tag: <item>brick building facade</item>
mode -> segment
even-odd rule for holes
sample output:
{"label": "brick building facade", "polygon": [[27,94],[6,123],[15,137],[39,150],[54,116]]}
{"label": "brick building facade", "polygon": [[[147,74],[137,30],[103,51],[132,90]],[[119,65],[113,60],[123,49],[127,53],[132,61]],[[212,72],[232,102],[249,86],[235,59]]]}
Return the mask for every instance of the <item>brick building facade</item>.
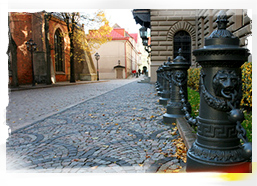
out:
{"label": "brick building facade", "polygon": [[[32,64],[31,55],[27,48],[26,43],[30,38],[37,44],[37,48],[33,55],[34,76],[36,83],[47,83],[47,78],[52,80],[50,82],[68,81],[70,78],[70,42],[66,23],[59,17],[52,14],[49,17],[47,12],[27,13],[23,13],[11,12],[9,15],[9,31],[11,37],[9,47],[9,84],[15,86],[22,84],[32,84]],[[75,74],[76,80],[96,80],[96,71],[91,56],[85,51],[78,51],[81,49],[75,48],[83,59],[79,61],[75,59]],[[77,29],[84,29],[81,27],[77,26]],[[85,41],[80,41],[86,45]]]}

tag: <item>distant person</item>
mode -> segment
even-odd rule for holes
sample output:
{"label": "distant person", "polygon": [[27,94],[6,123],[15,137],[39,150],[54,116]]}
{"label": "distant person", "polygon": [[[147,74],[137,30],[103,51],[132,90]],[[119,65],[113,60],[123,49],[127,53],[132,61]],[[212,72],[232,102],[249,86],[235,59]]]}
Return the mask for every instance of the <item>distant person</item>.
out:
{"label": "distant person", "polygon": [[141,74],[141,69],[138,69],[138,73],[140,77]]}

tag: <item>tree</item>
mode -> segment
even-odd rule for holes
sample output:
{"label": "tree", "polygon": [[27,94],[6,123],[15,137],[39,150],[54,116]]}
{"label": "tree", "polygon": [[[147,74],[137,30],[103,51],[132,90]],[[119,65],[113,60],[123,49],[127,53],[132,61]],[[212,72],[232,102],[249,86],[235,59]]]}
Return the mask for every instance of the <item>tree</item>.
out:
{"label": "tree", "polygon": [[74,37],[74,32],[75,28],[78,23],[80,19],[80,13],[78,12],[71,12],[73,13],[63,12],[65,13],[61,13],[61,14],[63,18],[66,23],[69,36],[70,40],[70,83],[75,82],[75,74],[74,57],[74,41],[73,43]]}
{"label": "tree", "polygon": [[112,40],[112,36],[111,38],[110,33],[112,30],[113,29],[109,26],[109,22],[106,17],[104,12],[100,10],[96,12],[90,17],[88,15],[83,17],[88,21],[87,27],[88,26],[95,28],[99,28],[90,30],[86,37],[86,39],[88,43],[88,50],[93,53],[103,44],[107,42]]}
{"label": "tree", "polygon": [[[110,34],[112,28],[109,26],[109,22],[106,18],[104,12],[100,10],[99,10],[93,14],[88,14],[82,15],[78,12],[74,12],[70,13],[66,12],[62,12],[61,15],[66,23],[70,40],[70,82],[75,82],[75,68],[74,59],[79,57],[74,51],[75,41],[77,42],[75,43],[80,43],[79,40],[84,40],[84,44],[78,45],[75,45],[88,52],[94,52],[94,50],[100,47],[100,45],[112,39],[109,35],[109,32]],[[88,27],[92,27],[100,28],[97,30],[91,31],[89,35],[87,36],[78,28],[79,23],[83,23],[82,26]],[[87,39],[89,42],[87,43]],[[79,61],[81,60],[76,60]]]}

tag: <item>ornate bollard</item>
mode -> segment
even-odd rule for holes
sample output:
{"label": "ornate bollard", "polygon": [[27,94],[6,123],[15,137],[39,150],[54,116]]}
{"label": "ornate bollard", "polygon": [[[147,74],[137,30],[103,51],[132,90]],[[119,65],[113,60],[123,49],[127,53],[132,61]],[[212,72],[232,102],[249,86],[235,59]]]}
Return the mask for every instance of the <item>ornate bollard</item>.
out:
{"label": "ornate bollard", "polygon": [[166,106],[168,102],[170,99],[170,90],[169,86],[170,72],[169,64],[171,64],[170,60],[172,59],[168,58],[168,62],[166,64],[165,61],[162,67],[164,71],[163,72],[163,90],[161,94],[161,98],[159,100],[159,104]]}
{"label": "ornate bollard", "polygon": [[[199,115],[197,118],[198,131],[197,132],[197,139],[189,150],[187,156],[187,172],[200,171],[231,172],[249,172],[249,168],[251,156],[251,144],[247,142],[244,129],[242,128],[241,123],[244,119],[244,115],[238,108],[240,104],[242,94],[241,85],[241,66],[247,59],[249,54],[247,49],[239,47],[239,38],[235,37],[230,31],[226,30],[226,26],[228,21],[225,12],[221,11],[217,18],[218,29],[212,32],[210,36],[205,39],[205,46],[192,52],[196,56],[196,60],[202,67],[200,78],[200,104]],[[240,138],[245,144],[242,146],[240,142]]]}
{"label": "ornate bollard", "polygon": [[168,124],[175,123],[177,118],[184,117],[183,106],[181,102],[181,97],[179,93],[180,92],[180,88],[182,88],[185,96],[183,99],[184,103],[185,103],[191,112],[191,108],[189,103],[187,100],[187,71],[190,66],[190,63],[186,61],[186,60],[181,54],[181,49],[179,49],[179,54],[180,55],[175,58],[173,63],[169,63],[170,79],[170,100],[168,104],[167,105],[167,110],[165,114],[163,116],[163,122]]}
{"label": "ornate bollard", "polygon": [[161,65],[159,69],[160,72],[159,73],[160,80],[159,81],[160,85],[158,90],[157,88],[157,95],[160,96],[161,96],[161,95],[163,91],[163,86],[164,72],[163,65]]}
{"label": "ornate bollard", "polygon": [[159,67],[156,71],[157,75],[157,80],[155,85],[156,87],[156,91],[159,91],[160,83],[160,69],[159,71],[160,67],[159,65]]}

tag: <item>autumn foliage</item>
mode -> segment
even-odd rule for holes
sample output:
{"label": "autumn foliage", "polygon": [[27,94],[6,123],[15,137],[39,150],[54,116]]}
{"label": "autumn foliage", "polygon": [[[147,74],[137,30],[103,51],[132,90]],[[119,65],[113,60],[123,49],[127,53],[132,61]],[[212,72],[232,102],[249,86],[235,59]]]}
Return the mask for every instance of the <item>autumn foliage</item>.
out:
{"label": "autumn foliage", "polygon": [[246,62],[241,66],[242,74],[242,86],[243,96],[241,102],[241,106],[249,108],[253,107],[252,106],[252,62]]}
{"label": "autumn foliage", "polygon": [[95,13],[95,18],[93,18],[94,21],[100,25],[102,25],[97,29],[89,30],[89,32],[85,37],[88,43],[89,50],[93,53],[103,44],[107,42],[112,40],[112,36],[111,38],[110,33],[111,32],[113,28],[109,26],[109,21],[106,19],[105,14],[103,11],[99,11]]}

